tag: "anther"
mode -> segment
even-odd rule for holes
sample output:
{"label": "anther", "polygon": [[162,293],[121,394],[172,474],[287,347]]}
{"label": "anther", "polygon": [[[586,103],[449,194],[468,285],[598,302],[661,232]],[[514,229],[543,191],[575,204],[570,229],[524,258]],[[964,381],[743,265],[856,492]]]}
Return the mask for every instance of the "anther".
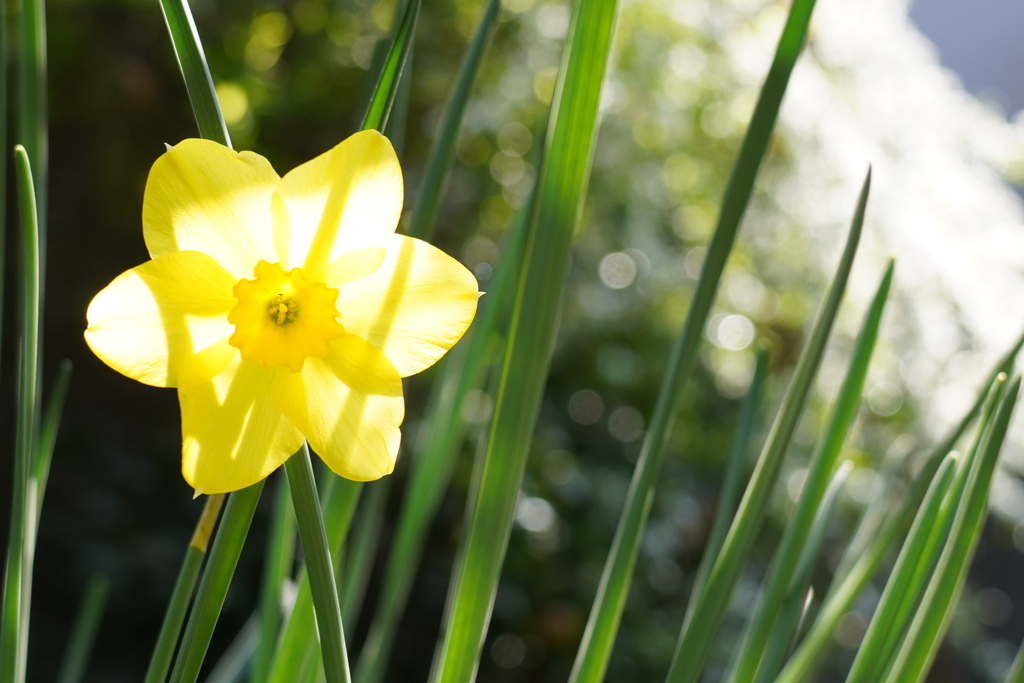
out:
{"label": "anther", "polygon": [[279,294],[271,300],[268,311],[269,315],[280,325],[285,323],[285,321],[294,322],[298,305],[292,297],[285,297]]}

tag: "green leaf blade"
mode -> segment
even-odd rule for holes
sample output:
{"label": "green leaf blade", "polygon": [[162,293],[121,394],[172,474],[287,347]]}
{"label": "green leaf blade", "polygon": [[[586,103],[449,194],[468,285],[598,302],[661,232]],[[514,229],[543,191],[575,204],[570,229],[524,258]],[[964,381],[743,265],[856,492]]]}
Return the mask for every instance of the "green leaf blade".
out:
{"label": "green leaf blade", "polygon": [[725,190],[717,226],[709,246],[686,321],[673,347],[652,420],[641,451],[599,589],[584,636],[584,643],[574,665],[571,681],[596,683],[602,680],[632,574],[640,537],[647,520],[664,448],[680,398],[690,376],[727,259],[732,250],[740,223],[750,199],[758,172],[767,148],[789,78],[805,38],[814,0],[797,0],[792,6],[771,67]]}
{"label": "green leaf blade", "polygon": [[816,513],[809,535],[788,583],[787,590],[776,620],[776,625],[766,646],[764,656],[754,683],[771,683],[778,673],[799,629],[799,625],[813,590],[810,586],[812,573],[822,547],[830,519],[837,503],[840,491],[853,467],[849,460],[841,464],[829,482]]}
{"label": "green leaf blade", "polygon": [[500,0],[488,0],[472,40],[462,61],[454,90],[450,98],[425,170],[416,205],[406,234],[420,239],[429,240],[447,181],[455,151],[458,134],[473,85],[476,79],[487,46],[493,34],[500,7]]}
{"label": "green leaf blade", "polygon": [[393,43],[388,53],[378,82],[376,86],[360,128],[362,130],[374,129],[382,132],[387,123],[399,86],[406,61],[414,40],[414,33],[422,0],[407,0]]}
{"label": "green leaf blade", "polygon": [[207,497],[178,575],[144,679],[144,683],[164,683],[171,665],[178,641],[207,550],[208,542],[225,498],[225,494],[215,494]]}
{"label": "green leaf blade", "polygon": [[859,243],[870,186],[870,171],[862,188],[844,253],[810,339],[800,358],[794,375],[745,493],[720,555],[709,575],[703,591],[692,598],[697,604],[684,623],[667,679],[671,683],[695,683],[701,674],[712,644],[754,540],[762,524],[769,495],[779,473],[783,458],[801,415],[847,284],[854,257]]}
{"label": "green leaf blade", "polygon": [[[911,616],[910,609],[901,610],[902,599],[912,586],[916,567],[926,563],[921,561],[936,552],[929,550],[929,545],[937,546],[941,551],[941,545],[945,540],[945,532],[937,542],[932,542],[935,529],[943,525],[944,520],[939,520],[940,508],[952,483],[955,472],[955,456],[951,453],[943,461],[930,486],[892,571],[847,678],[847,683],[860,683],[877,679],[877,675],[891,654],[891,642],[902,635],[905,623]],[[910,607],[916,606],[916,595]]]}
{"label": "green leaf blade", "polygon": [[281,600],[284,584],[290,578],[294,559],[296,532],[293,508],[289,488],[280,481],[276,494],[266,554],[264,560],[259,606],[259,639],[253,658],[250,683],[263,683],[267,680],[282,621]]}
{"label": "green leaf blade", "polygon": [[617,10],[616,0],[575,0],[556,86],[530,230],[487,446],[475,474],[461,554],[449,598],[445,633],[431,678],[434,683],[468,683],[475,673],[511,528],[513,512],[549,366],[569,263],[570,250],[588,179],[596,135],[598,107]]}
{"label": "green leaf blade", "polygon": [[508,309],[515,294],[515,279],[520,270],[526,234],[532,210],[535,187],[519,215],[502,250],[490,287],[481,301],[476,318],[464,337],[441,361],[443,368],[440,379],[436,380],[426,413],[427,430],[423,447],[413,461],[411,478],[404,495],[392,546],[385,568],[378,605],[354,673],[356,683],[377,683],[383,678],[400,616],[408,599],[431,520],[435,517],[443,494],[450,480],[467,428],[459,412],[468,392],[480,385],[491,356],[490,347],[503,313]]}
{"label": "green leaf blade", "polygon": [[970,467],[966,496],[960,503],[944,549],[918,611],[887,679],[887,683],[918,683],[924,679],[951,620],[988,512],[988,494],[996,463],[1020,389],[1020,378],[1016,378],[999,402],[998,408]]}
{"label": "green leaf blade", "polygon": [[41,238],[34,177],[29,155],[23,146],[15,145],[14,156],[19,205],[19,311],[18,315],[19,357],[15,427],[14,468],[10,530],[4,583],[2,621],[0,625],[0,680],[20,683],[25,680],[31,594],[36,503],[33,499],[38,492],[34,482],[33,471],[36,460],[36,438],[37,386],[39,371],[39,344],[41,324]]}
{"label": "green leaf blade", "polygon": [[187,90],[201,137],[231,147],[231,138],[221,111],[212,77],[191,11],[187,0],[161,0],[160,4],[173,47]]}
{"label": "green leaf blade", "polygon": [[369,489],[358,517],[354,531],[345,571],[341,573],[339,591],[343,623],[355,623],[364,599],[379,544],[385,516],[385,509],[392,479],[387,478],[363,486]]}
{"label": "green leaf blade", "polygon": [[204,660],[246,537],[265,481],[260,482],[230,494],[199,589],[170,679],[171,683],[196,683]]}
{"label": "green leaf blade", "polygon": [[748,683],[754,680],[768,642],[776,628],[777,615],[789,589],[789,584],[799,562],[840,452],[859,405],[894,272],[894,262],[890,261],[865,317],[846,376],[828,417],[824,434],[811,458],[807,476],[793,515],[785,530],[753,616],[738,652],[736,664],[727,680],[733,683]]}

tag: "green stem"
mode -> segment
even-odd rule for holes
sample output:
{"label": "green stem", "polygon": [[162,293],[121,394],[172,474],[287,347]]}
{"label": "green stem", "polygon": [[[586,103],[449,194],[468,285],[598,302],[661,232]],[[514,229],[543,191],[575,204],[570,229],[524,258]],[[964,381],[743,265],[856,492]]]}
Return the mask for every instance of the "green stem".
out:
{"label": "green stem", "polygon": [[294,504],[295,514],[316,615],[327,683],[347,683],[351,680],[342,624],[336,582],[309,453],[308,445],[304,444],[301,450],[286,462],[285,468]]}
{"label": "green stem", "polygon": [[225,497],[224,493],[207,496],[203,510],[194,532],[179,573],[148,668],[144,683],[165,683],[188,607],[193,594],[203,560],[206,556],[208,542]]}
{"label": "green stem", "polygon": [[170,680],[174,683],[196,683],[204,659],[257,505],[265,480],[230,494],[214,543],[185,632]]}

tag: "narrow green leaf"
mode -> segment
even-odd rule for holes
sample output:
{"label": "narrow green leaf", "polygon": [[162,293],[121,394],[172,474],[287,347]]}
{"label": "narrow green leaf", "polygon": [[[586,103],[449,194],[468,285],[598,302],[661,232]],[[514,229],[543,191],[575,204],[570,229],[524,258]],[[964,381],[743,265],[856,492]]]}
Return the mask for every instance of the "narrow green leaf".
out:
{"label": "narrow green leaf", "polygon": [[[295,602],[282,631],[272,663],[269,678],[269,683],[294,683],[305,680],[319,668],[319,659],[313,601],[307,572],[304,567],[300,574]],[[332,556],[332,565],[339,566],[341,553],[362,488],[362,484],[341,478],[328,471],[321,498],[327,544]]]}
{"label": "narrow green leaf", "polygon": [[249,487],[230,493],[214,542],[186,628],[170,679],[171,683],[196,683],[214,630],[257,505],[265,479]]}
{"label": "narrow green leaf", "polygon": [[102,617],[106,606],[111,581],[106,575],[98,574],[90,577],[72,629],[68,644],[57,679],[57,683],[79,683],[83,678]]}
{"label": "narrow green leaf", "polygon": [[610,48],[617,7],[615,0],[575,0],[556,86],[538,188],[501,376],[496,394],[494,415],[467,508],[466,526],[457,567],[450,590],[444,637],[436,657],[431,678],[435,683],[466,683],[474,677],[511,528],[512,516],[550,362],[576,224],[581,211],[595,143],[599,100]]}
{"label": "narrow green leaf", "polygon": [[367,485],[368,491],[358,517],[346,563],[346,569],[340,576],[339,592],[343,622],[355,624],[365,596],[366,589],[377,552],[384,520],[385,510],[391,482],[391,477]]}
{"label": "narrow green leaf", "polygon": [[351,680],[335,576],[314,477],[308,446],[304,444],[301,450],[285,463],[285,467],[294,505],[294,509],[313,601],[327,683],[347,683]]}
{"label": "narrow green leaf", "polygon": [[42,509],[42,504],[47,482],[57,434],[70,381],[72,366],[71,360],[63,359],[59,367],[58,376],[51,391],[50,396],[42,417],[34,469],[32,477],[37,491],[35,495],[36,503],[36,513],[35,524],[37,529]]}
{"label": "narrow green leaf", "polygon": [[215,88],[193,17],[187,0],[160,0],[161,9],[171,38],[174,51],[183,76],[201,137],[212,140],[231,148],[231,140],[217,98]]}
{"label": "narrow green leaf", "polygon": [[388,118],[382,132],[391,142],[400,161],[403,155],[411,94],[413,64],[414,60],[414,45],[406,59],[406,64],[401,75],[392,108],[392,113]]}
{"label": "narrow green leaf", "polygon": [[757,463],[719,557],[709,574],[703,592],[690,598],[697,603],[684,623],[667,679],[671,683],[693,683],[699,679],[714,639],[750,550],[763,522],[770,492],[778,476],[784,455],[801,416],[847,283],[861,233],[871,179],[870,170],[861,191],[845,250],[811,337],[799,360],[793,378]]}
{"label": "narrow green leaf", "polygon": [[269,538],[265,557],[259,607],[259,641],[253,656],[253,664],[249,679],[250,683],[262,683],[267,679],[281,624],[281,597],[285,582],[289,580],[294,562],[296,528],[290,492],[286,482],[282,481],[276,491]]}
{"label": "narrow green leaf", "polygon": [[406,235],[429,241],[448,178],[464,113],[487,46],[490,42],[500,7],[500,0],[488,0],[473,38],[463,58],[452,95],[447,104],[424,174],[417,198],[416,205]]}
{"label": "narrow green leaf", "polygon": [[14,155],[19,203],[19,267],[18,368],[12,508],[3,597],[3,611],[0,626],[0,681],[21,683],[25,678],[32,571],[35,541],[34,537],[36,504],[32,499],[35,489],[32,479],[35,461],[37,388],[40,323],[40,237],[32,170],[27,152],[21,145],[16,145]]}
{"label": "narrow green leaf", "polygon": [[[927,459],[924,467],[894,511],[884,519],[849,569],[842,576],[835,579],[812,626],[791,659],[786,664],[776,683],[801,683],[812,675],[831,639],[832,634],[843,614],[848,611],[857,597],[878,570],[888,553],[904,530],[910,527],[925,495],[917,496],[917,491],[922,488],[919,483],[923,479],[926,493],[938,469],[929,467],[935,461],[934,454]],[[982,408],[990,394],[991,381],[980,394],[980,398],[955,431],[962,432]],[[1002,362],[1012,361],[1016,352],[1015,348]],[[947,440],[940,444],[940,448],[956,441]]]}
{"label": "narrow green leaf", "polygon": [[208,543],[224,500],[225,494],[215,494],[206,497],[204,507],[188,547],[173,590],[147,672],[144,683],[164,683],[167,677],[185,618],[207,550]]}
{"label": "narrow green leaf", "polygon": [[764,657],[755,679],[755,683],[771,683],[779,672],[797,634],[800,622],[805,614],[812,590],[810,586],[813,569],[817,561],[839,493],[853,467],[851,461],[846,461],[839,467],[830,480],[814,517],[813,523],[793,573],[788,578],[787,591],[779,611],[775,626],[766,645]]}
{"label": "narrow green leaf", "polygon": [[237,683],[243,680],[246,669],[255,653],[261,638],[261,622],[259,613],[254,613],[246,622],[209,675],[204,683]]}
{"label": "narrow green leaf", "polygon": [[[743,488],[755,420],[759,407],[768,365],[769,350],[767,345],[761,345],[756,352],[755,371],[749,388],[743,400],[735,438],[729,457],[715,516],[715,520],[702,553],[700,564],[692,593],[697,594],[702,591],[707,575],[718,556],[735,513]],[[582,648],[577,657],[582,653]]]}
{"label": "narrow green leaf", "polygon": [[277,648],[274,654],[268,679],[269,683],[294,683],[307,680],[309,674],[315,663],[315,640],[316,628],[313,603],[307,574],[304,569],[299,578],[295,601],[282,630]]}
{"label": "narrow green leaf", "polygon": [[688,382],[725,265],[753,190],[755,180],[767,147],[792,70],[804,41],[815,0],[796,0],[792,6],[770,69],[724,193],[717,226],[708,250],[685,323],[673,347],[652,420],[638,460],[613,544],[607,560],[580,651],[570,678],[571,683],[596,683],[603,678],[632,576],[641,537],[648,517],[664,449],[683,390]]}
{"label": "narrow green leaf", "polygon": [[413,460],[410,480],[403,498],[397,526],[386,566],[378,605],[354,673],[356,683],[379,683],[385,672],[399,619],[407,601],[419,563],[427,532],[450,480],[467,428],[459,413],[467,392],[479,386],[491,355],[490,348],[497,326],[515,293],[514,278],[520,271],[525,240],[535,194],[534,187],[515,224],[510,229],[486,294],[482,299],[475,320],[463,339],[441,360],[441,378],[435,382],[426,412],[426,432],[422,447]]}
{"label": "narrow green leaf", "polygon": [[732,683],[746,683],[754,680],[768,642],[776,628],[777,617],[787,593],[812,525],[859,404],[893,276],[894,263],[890,261],[863,323],[847,373],[828,418],[825,430],[810,460],[806,479],[793,515],[784,532],[758,602],[739,649],[734,668],[726,680]]}
{"label": "narrow green leaf", "polygon": [[393,42],[389,51],[369,105],[360,128],[362,130],[384,130],[396,95],[408,54],[413,43],[415,28],[422,0],[406,0],[404,11]]}
{"label": "narrow green leaf", "polygon": [[[880,602],[877,611],[884,609],[887,613],[880,622],[881,632],[871,645],[876,658],[872,663],[870,680],[885,680],[895,663],[894,657],[916,611],[947,542],[947,538],[968,485],[968,481],[1005,389],[1005,375],[1000,373],[992,383],[972,442],[966,456],[957,461],[958,465],[953,481],[930,525],[928,535],[920,549],[908,556],[909,566],[895,567],[890,576],[890,583],[899,569],[906,575],[898,578],[900,584],[886,596],[891,605]],[[905,547],[912,538],[908,535]]]}
{"label": "narrow green leaf", "polygon": [[[991,384],[1000,373],[1009,374],[1024,343],[1024,332],[1000,360],[981,385],[972,406],[956,426],[933,450],[920,468],[915,468],[910,479],[910,492],[901,496],[898,513],[888,516],[888,506],[874,505],[863,516],[852,541],[847,547],[834,575],[833,588],[837,586],[852,566],[865,552],[869,544],[878,542],[881,525],[889,520],[903,519],[903,528],[907,527],[924,495],[929,482],[947,453],[952,450],[980,413],[988,395]],[[897,495],[901,487],[895,487]]]}
{"label": "narrow green leaf", "polygon": [[775,683],[801,683],[808,680],[840,619],[850,608],[856,598],[867,584],[884,559],[899,530],[896,525],[889,525],[883,528],[885,535],[880,537],[880,542],[869,545],[866,551],[852,567],[843,580],[831,595],[827,597],[809,631],[777,678]]}
{"label": "narrow green leaf", "polygon": [[[904,600],[915,584],[914,578],[920,568],[930,573],[930,557],[934,555],[936,560],[949,532],[944,520],[939,519],[940,507],[945,500],[955,473],[956,452],[947,455],[933,479],[891,573],[847,678],[847,683],[876,681],[893,652],[892,648],[901,638],[920,597],[917,593]],[[918,581],[922,593],[925,584]]]}
{"label": "narrow green leaf", "polygon": [[924,679],[951,619],[988,513],[988,494],[993,473],[1020,387],[1020,378],[1017,378],[1006,392],[986,434],[984,442],[973,461],[965,464],[970,470],[965,499],[960,504],[948,539],[914,620],[887,679],[887,683],[918,683]]}

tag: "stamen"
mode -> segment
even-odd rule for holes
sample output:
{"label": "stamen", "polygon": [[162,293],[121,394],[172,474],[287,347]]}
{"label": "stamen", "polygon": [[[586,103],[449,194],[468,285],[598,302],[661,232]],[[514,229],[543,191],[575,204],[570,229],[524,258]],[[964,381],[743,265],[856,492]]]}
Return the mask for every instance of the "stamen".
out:
{"label": "stamen", "polygon": [[295,322],[298,305],[293,297],[286,297],[279,294],[271,300],[268,310],[270,317],[276,320],[277,324],[281,325],[287,322]]}

